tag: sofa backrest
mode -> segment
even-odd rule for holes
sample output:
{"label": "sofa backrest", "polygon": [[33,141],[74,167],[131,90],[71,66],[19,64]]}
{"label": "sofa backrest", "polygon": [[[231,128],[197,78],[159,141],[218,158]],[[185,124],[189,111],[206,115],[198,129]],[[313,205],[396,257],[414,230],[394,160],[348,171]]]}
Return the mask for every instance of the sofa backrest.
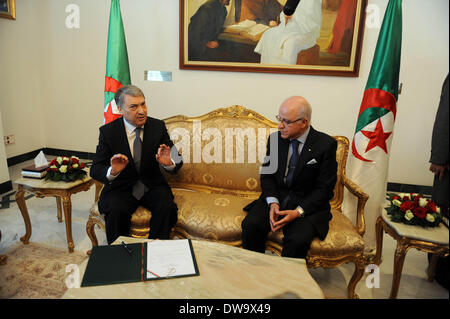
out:
{"label": "sofa backrest", "polygon": [[[266,153],[266,145],[268,137],[271,133],[277,131],[277,124],[254,111],[241,106],[236,105],[225,108],[220,108],[199,117],[188,117],[180,115],[164,119],[170,136],[183,158],[184,164],[181,170],[175,175],[165,174],[170,186],[175,187],[221,193],[228,193],[248,197],[258,197],[261,193],[259,172]],[[345,167],[348,151],[348,138],[341,136],[337,136],[338,146],[337,154],[338,168],[338,180],[335,187],[335,195],[331,202],[332,206],[338,206],[342,203],[343,191],[342,177],[345,172]]]}

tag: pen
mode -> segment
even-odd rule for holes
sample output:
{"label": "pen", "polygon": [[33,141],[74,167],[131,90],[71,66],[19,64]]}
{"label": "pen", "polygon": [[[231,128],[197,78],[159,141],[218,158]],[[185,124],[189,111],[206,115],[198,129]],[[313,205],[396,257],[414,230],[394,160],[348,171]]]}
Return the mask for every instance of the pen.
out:
{"label": "pen", "polygon": [[121,241],[121,243],[125,250],[126,250],[131,256],[132,252],[124,242],[125,241]]}

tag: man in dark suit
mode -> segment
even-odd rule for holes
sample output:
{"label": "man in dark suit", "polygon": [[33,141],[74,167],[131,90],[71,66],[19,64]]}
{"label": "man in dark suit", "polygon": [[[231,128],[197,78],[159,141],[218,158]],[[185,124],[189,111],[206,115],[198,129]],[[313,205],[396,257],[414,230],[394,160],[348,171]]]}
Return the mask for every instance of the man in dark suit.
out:
{"label": "man in dark suit", "polygon": [[[432,193],[432,199],[441,209],[441,213],[448,218],[449,216],[449,169],[450,165],[449,156],[449,79],[447,75],[442,87],[440,100],[433,127],[431,146],[430,167],[430,171],[435,174],[434,179]],[[436,267],[435,276],[436,281],[448,290],[449,288],[449,256],[438,259]],[[431,258],[430,253],[428,258]]]}
{"label": "man in dark suit", "polygon": [[229,5],[230,0],[209,0],[202,4],[191,18],[188,28],[188,56],[189,60],[204,60],[202,61],[216,60],[217,50],[219,46],[218,37],[223,30],[224,23],[227,15],[227,10],[225,6]]}
{"label": "man in dark suit", "polygon": [[161,171],[160,167],[171,173],[176,173],[182,165],[182,160],[169,136],[164,121],[147,116],[147,109],[143,92],[139,88],[130,85],[122,87],[115,93],[115,101],[123,116],[110,123],[100,127],[99,140],[90,173],[93,179],[101,181],[104,185],[98,204],[100,213],[105,215],[107,243],[111,243],[120,235],[129,236],[131,216],[138,206],[143,206],[151,211],[150,229],[149,238],[156,238],[165,239],[169,238],[170,230],[177,220],[177,207],[173,200],[173,195],[170,188]]}
{"label": "man in dark suit", "polygon": [[[266,160],[261,169],[261,183],[262,193],[259,199],[253,202],[243,209],[249,212],[242,223],[242,232],[243,248],[263,253],[265,249],[265,242],[269,231],[277,231],[282,230],[284,234],[282,256],[300,258],[305,258],[314,237],[318,237],[322,240],[326,237],[329,227],[329,221],[331,217],[329,200],[333,197],[333,192],[337,177],[337,168],[336,155],[337,143],[335,139],[324,133],[316,131],[310,124],[311,120],[311,107],[304,97],[294,96],[284,101],[279,110],[277,118],[280,123],[278,127],[279,131],[270,135],[267,145],[267,153]],[[274,161],[277,168],[270,171],[269,167],[274,167]]]}

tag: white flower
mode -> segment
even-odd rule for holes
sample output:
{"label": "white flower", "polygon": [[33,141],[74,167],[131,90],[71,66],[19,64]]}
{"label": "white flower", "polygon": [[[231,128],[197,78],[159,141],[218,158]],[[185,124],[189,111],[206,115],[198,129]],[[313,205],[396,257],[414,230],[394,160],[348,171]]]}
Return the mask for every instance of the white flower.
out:
{"label": "white flower", "polygon": [[61,173],[66,173],[67,171],[67,165],[62,165],[59,170]]}
{"label": "white flower", "polygon": [[401,206],[402,202],[396,199],[392,201],[392,204],[399,207]]}
{"label": "white flower", "polygon": [[414,214],[410,211],[412,210],[407,210],[405,213],[404,218],[409,221],[414,217]]}
{"label": "white flower", "polygon": [[427,205],[428,201],[427,199],[423,198],[419,198],[419,206],[423,208],[424,207]]}
{"label": "white flower", "polygon": [[427,214],[426,216],[426,220],[430,222],[431,223],[433,223],[435,221],[435,217],[431,214]]}
{"label": "white flower", "polygon": [[62,161],[69,161],[69,159],[70,158],[66,157],[61,158],[64,160]]}
{"label": "white flower", "polygon": [[53,165],[49,167],[52,168],[50,169],[57,168],[57,166],[55,165]]}
{"label": "white flower", "polygon": [[78,164],[74,164],[71,166],[75,169],[79,167],[79,165]]}
{"label": "white flower", "polygon": [[436,213],[440,213],[440,207],[436,206]]}
{"label": "white flower", "polygon": [[397,196],[399,196],[403,199],[405,197],[409,198],[410,200],[410,194],[408,193],[401,193]]}
{"label": "white flower", "polygon": [[57,157],[56,161],[61,165],[63,161],[62,157]]}

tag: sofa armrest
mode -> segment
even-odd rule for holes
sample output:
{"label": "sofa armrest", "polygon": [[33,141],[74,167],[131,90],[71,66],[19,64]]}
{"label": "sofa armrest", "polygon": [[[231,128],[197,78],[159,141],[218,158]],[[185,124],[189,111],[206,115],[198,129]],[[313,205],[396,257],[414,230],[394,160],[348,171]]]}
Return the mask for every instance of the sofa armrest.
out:
{"label": "sofa armrest", "polygon": [[352,194],[358,198],[357,205],[356,218],[357,216],[356,223],[356,231],[362,236],[364,235],[366,227],[365,223],[364,210],[365,205],[369,197],[358,185],[349,179],[345,176],[343,176],[343,184]]}

